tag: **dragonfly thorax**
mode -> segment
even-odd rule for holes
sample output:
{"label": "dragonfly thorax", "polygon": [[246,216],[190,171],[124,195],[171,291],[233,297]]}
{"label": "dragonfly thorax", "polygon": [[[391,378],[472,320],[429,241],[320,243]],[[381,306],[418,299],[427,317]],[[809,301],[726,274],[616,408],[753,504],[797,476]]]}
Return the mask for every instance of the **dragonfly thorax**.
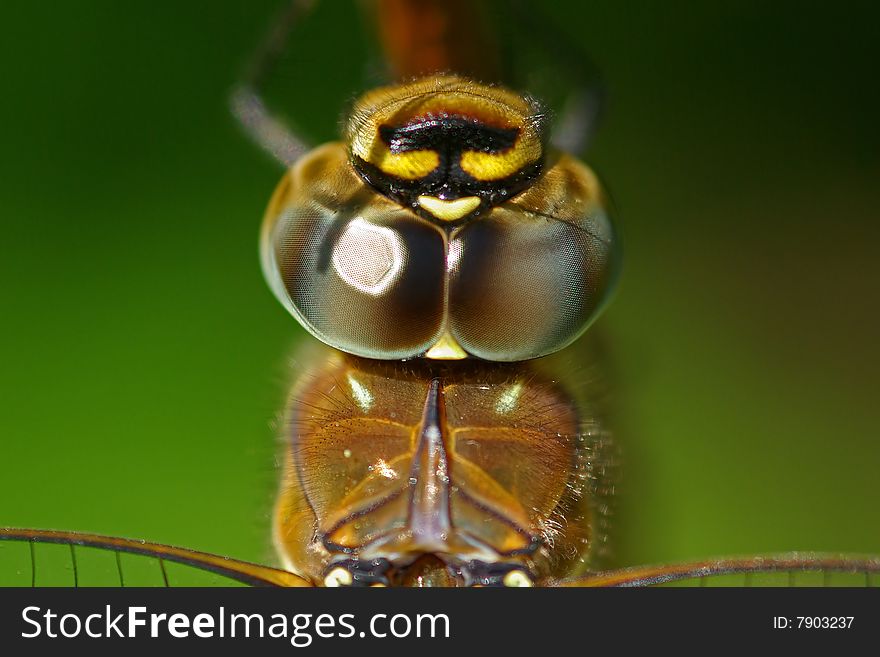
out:
{"label": "dragonfly thorax", "polygon": [[289,569],[317,583],[398,585],[402,582],[450,580],[465,586],[503,584],[505,577],[519,585],[572,574],[589,562],[597,528],[598,503],[592,469],[601,463],[593,446],[582,434],[584,416],[589,413],[570,393],[531,364],[494,365],[471,364],[391,363],[349,357],[326,349],[295,386],[288,406],[285,471],[275,515],[275,542]]}

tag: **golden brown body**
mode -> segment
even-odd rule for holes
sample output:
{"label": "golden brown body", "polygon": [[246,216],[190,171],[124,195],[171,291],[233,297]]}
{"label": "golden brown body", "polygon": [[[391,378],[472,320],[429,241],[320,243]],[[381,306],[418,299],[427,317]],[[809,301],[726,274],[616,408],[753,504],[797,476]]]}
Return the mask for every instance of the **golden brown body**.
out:
{"label": "golden brown body", "polygon": [[381,0],[374,4],[375,17],[387,63],[393,79],[403,79],[445,71],[453,71],[487,81],[500,79],[500,55],[496,38],[485,15],[486,8],[481,3],[467,0]]}
{"label": "golden brown body", "polygon": [[290,569],[318,583],[339,563],[363,583],[402,584],[430,581],[447,585],[498,584],[525,574],[531,584],[581,573],[588,566],[604,532],[601,498],[608,483],[608,439],[597,408],[548,374],[546,362],[489,366],[480,363],[376,362],[323,350],[293,388],[287,410],[284,475],[275,515],[275,543]]}
{"label": "golden brown body", "polygon": [[[299,157],[280,183],[265,215],[261,239],[262,267],[272,290],[285,307],[313,336],[343,353],[326,349],[299,377],[288,403],[283,481],[275,515],[275,543],[287,567],[313,582],[326,585],[527,586],[576,576],[595,564],[596,552],[603,547],[608,437],[594,398],[559,375],[558,368],[584,349],[553,357],[581,335],[606,304],[617,275],[617,237],[602,188],[591,170],[573,157],[549,147],[549,112],[531,96],[436,69],[455,50],[433,17],[423,26],[434,35],[417,70],[435,74],[371,90],[355,100],[340,142],[325,144]],[[384,8],[412,16],[415,4],[389,1]],[[432,17],[439,6],[429,1],[420,7]],[[402,39],[401,51],[416,52]]]}

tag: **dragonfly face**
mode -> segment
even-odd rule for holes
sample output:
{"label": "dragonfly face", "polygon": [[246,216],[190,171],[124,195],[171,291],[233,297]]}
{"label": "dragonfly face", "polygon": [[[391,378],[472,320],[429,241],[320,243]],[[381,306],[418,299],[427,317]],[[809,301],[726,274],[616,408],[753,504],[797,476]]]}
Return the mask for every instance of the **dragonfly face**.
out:
{"label": "dragonfly face", "polygon": [[543,170],[547,137],[547,112],[537,101],[502,89],[478,84],[457,77],[433,76],[413,83],[377,89],[363,96],[355,105],[346,130],[352,163],[365,181],[387,196],[433,221],[443,224],[465,221],[503,202],[529,187]]}
{"label": "dragonfly face", "polygon": [[597,404],[560,376],[561,361],[505,364],[419,362],[402,364],[357,358],[326,349],[316,354],[291,392],[287,413],[284,474],[275,515],[275,543],[288,568],[312,581],[329,585],[496,585],[525,586],[578,574],[595,562],[595,553],[604,543],[604,524],[613,452]]}
{"label": "dragonfly face", "polygon": [[262,233],[262,269],[276,296],[307,330],[329,345],[355,355],[377,359],[461,359],[471,356],[490,361],[519,361],[550,354],[573,342],[600,312],[614,284],[617,261],[617,237],[607,211],[603,190],[592,171],[570,156],[546,149],[546,114],[535,101],[502,89],[451,76],[432,76],[412,83],[379,89],[363,96],[355,105],[346,130],[346,143],[331,143],[309,153],[286,174],[268,207]]}

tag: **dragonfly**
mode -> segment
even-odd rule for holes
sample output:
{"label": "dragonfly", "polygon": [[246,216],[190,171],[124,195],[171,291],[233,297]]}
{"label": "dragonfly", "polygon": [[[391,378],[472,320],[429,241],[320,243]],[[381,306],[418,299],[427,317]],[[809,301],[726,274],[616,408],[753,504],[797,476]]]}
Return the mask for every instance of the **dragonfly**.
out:
{"label": "dragonfly", "polygon": [[394,82],[369,91],[354,102],[341,140],[314,148],[270,112],[260,90],[293,25],[308,13],[311,3],[296,0],[281,17],[232,96],[232,110],[253,139],[287,168],[266,212],[261,233],[261,263],[270,289],[295,319],[321,344],[306,348],[285,408],[283,471],[274,513],[273,538],[282,569],[171,546],[81,533],[7,528],[0,530],[0,540],[18,548],[15,571],[23,584],[42,584],[46,544],[61,544],[63,567],[79,586],[95,575],[124,586],[139,583],[145,569],[166,586],[189,581],[177,565],[243,584],[298,587],[473,586],[637,586],[682,582],[712,584],[736,575],[744,585],[778,575],[783,583],[876,584],[880,558],[792,554],[610,570],[598,567],[607,556],[618,455],[605,408],[601,378],[570,364],[599,362],[587,330],[611,297],[620,266],[619,238],[604,190],[594,173],[574,156],[589,140],[600,94],[592,86],[590,71],[574,67],[574,92],[553,133],[547,106],[533,97],[493,83],[501,60],[481,48],[492,40],[479,30],[473,3],[384,1],[377,4]]}

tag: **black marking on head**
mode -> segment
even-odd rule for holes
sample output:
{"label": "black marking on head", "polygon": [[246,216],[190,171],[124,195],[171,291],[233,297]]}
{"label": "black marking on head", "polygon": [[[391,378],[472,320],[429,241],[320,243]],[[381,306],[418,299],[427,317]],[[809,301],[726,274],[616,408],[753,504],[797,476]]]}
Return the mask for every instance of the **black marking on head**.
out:
{"label": "black marking on head", "polygon": [[439,117],[427,117],[398,127],[385,125],[379,127],[380,136],[394,154],[417,150],[431,150],[438,153],[442,162],[444,158],[450,159],[465,151],[475,151],[489,153],[500,153],[513,147],[520,132],[519,128],[503,128],[492,126],[471,118],[459,116],[443,116]]}
{"label": "black marking on head", "polygon": [[465,152],[502,153],[514,147],[521,128],[504,128],[488,124],[473,118],[456,115],[426,117],[400,126],[381,125],[378,129],[380,137],[392,153],[402,153],[420,150],[428,150],[438,153],[439,165],[425,177],[413,180],[396,177],[357,155],[352,157],[353,166],[363,180],[384,195],[430,220],[435,218],[420,206],[417,199],[422,195],[434,196],[445,201],[471,196],[479,197],[481,203],[472,213],[451,224],[464,222],[509,199],[528,188],[543,170],[544,158],[530,163],[507,177],[495,180],[482,180],[475,178],[461,168],[461,155]]}

